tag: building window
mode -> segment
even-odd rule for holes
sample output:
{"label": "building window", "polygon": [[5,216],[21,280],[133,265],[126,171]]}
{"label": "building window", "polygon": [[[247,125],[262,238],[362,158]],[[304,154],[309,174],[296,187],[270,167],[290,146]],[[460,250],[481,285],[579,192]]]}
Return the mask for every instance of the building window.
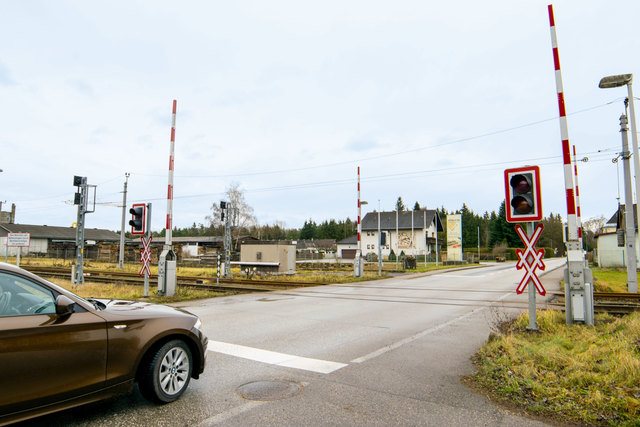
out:
{"label": "building window", "polygon": [[371,248],[372,250],[375,249],[375,245],[371,245]]}

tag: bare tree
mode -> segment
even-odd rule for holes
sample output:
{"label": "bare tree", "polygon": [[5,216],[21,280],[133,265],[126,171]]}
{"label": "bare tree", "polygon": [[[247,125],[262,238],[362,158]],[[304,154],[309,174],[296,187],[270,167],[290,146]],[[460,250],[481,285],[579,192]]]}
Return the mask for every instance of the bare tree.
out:
{"label": "bare tree", "polygon": [[595,234],[596,233],[605,225],[606,221],[607,221],[605,217],[601,215],[601,216],[597,217],[593,217],[588,219],[582,223],[584,231],[585,230],[586,230],[590,231]]}
{"label": "bare tree", "polygon": [[[243,231],[245,232],[251,228],[257,226],[258,222],[252,207],[248,205],[244,197],[244,193],[239,183],[232,183],[225,192],[225,200],[230,207],[237,209],[237,219],[235,232],[236,236]],[[213,228],[224,226],[221,216],[222,210],[219,201],[213,203],[211,207],[212,215],[205,218]]]}

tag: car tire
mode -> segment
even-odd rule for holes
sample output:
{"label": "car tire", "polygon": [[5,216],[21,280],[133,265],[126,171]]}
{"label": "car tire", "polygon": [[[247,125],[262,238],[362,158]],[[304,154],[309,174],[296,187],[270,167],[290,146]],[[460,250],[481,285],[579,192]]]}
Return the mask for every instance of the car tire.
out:
{"label": "car tire", "polygon": [[191,377],[193,366],[193,360],[191,352],[187,344],[181,340],[173,340],[168,342],[161,347],[147,359],[146,363],[142,367],[141,375],[139,379],[139,388],[143,396],[149,400],[159,403],[169,403],[175,401],[181,396],[188,386]]}

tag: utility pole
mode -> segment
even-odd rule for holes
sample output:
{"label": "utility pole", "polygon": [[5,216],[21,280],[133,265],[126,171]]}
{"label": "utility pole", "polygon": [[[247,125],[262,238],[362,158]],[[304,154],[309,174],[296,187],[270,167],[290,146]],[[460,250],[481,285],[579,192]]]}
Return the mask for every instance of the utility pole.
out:
{"label": "utility pole", "polygon": [[126,204],[127,198],[127,185],[130,174],[127,171],[125,174],[125,179],[123,193],[122,213],[121,230],[120,240],[119,261],[119,268],[121,271],[124,267],[124,259],[125,237],[125,223],[127,203]]}
{"label": "utility pole", "polygon": [[[627,126],[628,122],[626,114],[620,117],[620,121],[622,138],[622,149],[623,167],[625,190],[625,243],[627,263],[627,271],[628,293],[638,293],[636,253],[635,244],[635,216],[631,183],[630,159],[631,155],[628,144]],[[624,101],[626,106],[628,101]]]}

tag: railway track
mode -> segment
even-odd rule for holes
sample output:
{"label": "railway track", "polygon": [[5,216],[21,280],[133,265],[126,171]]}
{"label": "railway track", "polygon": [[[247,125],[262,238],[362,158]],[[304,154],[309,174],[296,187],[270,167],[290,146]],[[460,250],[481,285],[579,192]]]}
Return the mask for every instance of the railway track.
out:
{"label": "railway track", "polygon": [[[205,289],[215,289],[245,292],[258,292],[279,291],[297,288],[327,285],[325,283],[318,283],[266,280],[221,279],[218,286],[216,277],[196,276],[186,276],[182,275],[177,277],[177,286]],[[640,311],[640,294],[594,292],[594,311],[598,313],[607,312],[613,314],[626,314],[636,311]],[[112,283],[116,282],[143,285],[144,279],[137,274],[118,271],[111,271],[84,269],[86,280],[97,282]],[[57,277],[67,279],[71,277],[71,268],[61,267],[25,266],[27,270],[45,277]],[[549,292],[558,297],[552,302],[546,303],[550,307],[564,309],[564,292]],[[150,283],[157,281],[157,275],[150,276]]]}
{"label": "railway track", "polygon": [[[640,311],[640,294],[627,293],[594,292],[594,311],[597,313],[601,313],[606,312],[612,314],[627,314],[636,311]],[[559,297],[555,302],[564,308],[565,304],[564,299],[564,292],[549,292],[552,294]]]}
{"label": "railway track", "polygon": [[[186,287],[211,289],[211,288],[249,292],[262,291],[284,290],[303,287],[318,286],[325,285],[325,283],[318,283],[266,280],[225,279],[221,278],[218,286],[216,277],[196,276],[189,276],[181,275],[177,277],[177,285]],[[112,283],[116,282],[143,285],[144,279],[137,274],[118,271],[110,271],[87,269],[83,269],[85,280],[96,282]],[[44,277],[55,277],[67,279],[71,277],[71,268],[61,267],[24,266],[26,270]],[[150,283],[157,282],[157,275],[150,275]]]}

